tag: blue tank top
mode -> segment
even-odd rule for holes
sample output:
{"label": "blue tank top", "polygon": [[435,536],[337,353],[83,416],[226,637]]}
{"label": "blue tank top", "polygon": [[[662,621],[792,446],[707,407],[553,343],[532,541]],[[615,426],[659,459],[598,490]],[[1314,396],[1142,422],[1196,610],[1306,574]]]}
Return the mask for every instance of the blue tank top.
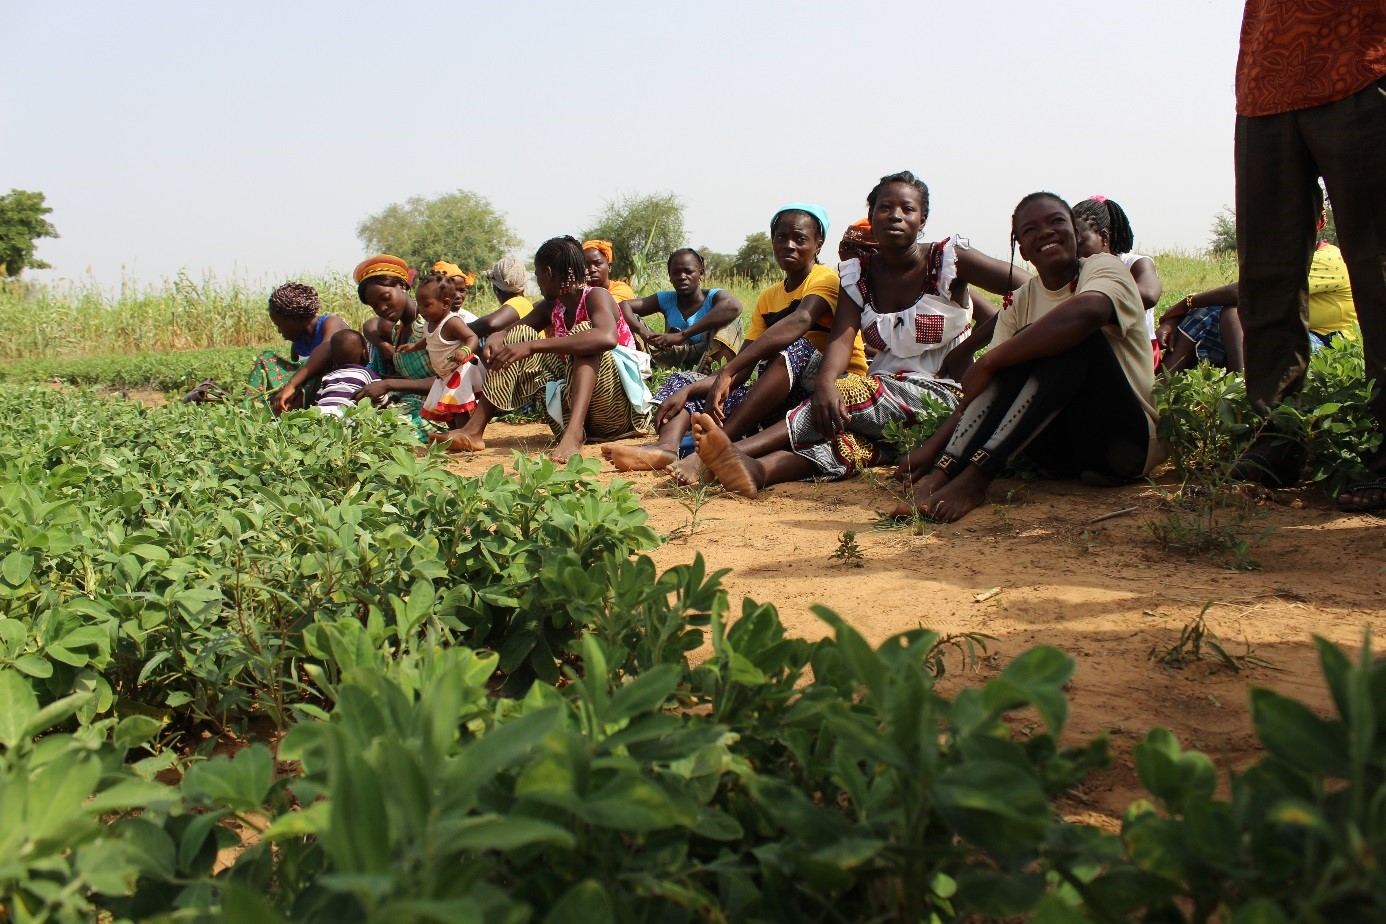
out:
{"label": "blue tank top", "polygon": [[[715,296],[722,289],[714,288],[709,290],[703,303],[691,317],[685,318],[678,305],[677,293],[669,290],[661,291],[656,293],[658,304],[664,316],[667,331],[681,331],[702,319],[711,309]],[[708,337],[706,332],[690,338],[689,343],[700,343]]]}
{"label": "blue tank top", "polygon": [[312,331],[293,341],[291,347],[291,358],[295,360],[305,359],[323,342],[324,338],[323,332],[326,321],[336,315],[319,315]]}

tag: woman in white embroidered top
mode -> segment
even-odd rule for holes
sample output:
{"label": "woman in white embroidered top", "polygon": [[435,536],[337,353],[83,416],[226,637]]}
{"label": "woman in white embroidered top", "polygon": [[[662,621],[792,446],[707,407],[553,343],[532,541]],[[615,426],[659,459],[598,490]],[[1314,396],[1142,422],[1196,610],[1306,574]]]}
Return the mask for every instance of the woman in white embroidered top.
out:
{"label": "woman in white embroidered top", "polygon": [[1012,215],[1012,247],[1040,273],[1019,291],[1014,305],[1000,313],[990,348],[963,376],[964,406],[926,443],[912,463],[933,466],[915,488],[914,503],[896,510],[897,515],[917,512],[944,522],[956,521],[985,501],[988,485],[1019,451],[1051,477],[1080,479],[1093,484],[1124,483],[1146,474],[1164,455],[1156,436],[1156,412],[1152,397],[1153,373],[1144,308],[1135,280],[1120,260],[1108,253],[1079,258],[1075,217],[1066,202],[1053,193],[1041,192],[1025,196]]}
{"label": "woman in white embroidered top", "polygon": [[[970,249],[964,239],[952,237],[930,244],[917,240],[928,213],[928,188],[907,170],[882,178],[867,198],[869,219],[878,250],[874,255],[842,261],[839,306],[812,398],[791,410],[783,423],[733,444],[708,420],[694,419],[695,441],[700,458],[727,489],[750,497],[770,484],[806,478],[832,479],[845,477],[866,466],[889,463],[890,448],[880,440],[888,422],[910,423],[934,402],[953,409],[962,396],[951,363],[972,353],[967,347],[974,307],[967,290],[969,282],[997,292],[1006,292],[1009,266]],[[860,331],[863,341],[877,350],[866,375],[846,373],[851,345]],[[1023,283],[1029,274],[1015,270],[1012,285]]]}

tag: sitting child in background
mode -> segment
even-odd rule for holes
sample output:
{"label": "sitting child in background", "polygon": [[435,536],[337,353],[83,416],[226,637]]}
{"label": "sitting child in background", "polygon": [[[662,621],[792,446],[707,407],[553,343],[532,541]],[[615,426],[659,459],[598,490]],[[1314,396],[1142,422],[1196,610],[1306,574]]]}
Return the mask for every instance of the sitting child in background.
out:
{"label": "sitting child in background", "polygon": [[481,343],[466,321],[475,320],[475,316],[455,310],[455,285],[448,276],[437,273],[424,278],[418,285],[416,295],[420,315],[425,323],[425,337],[398,348],[399,354],[427,350],[436,379],[420,411],[422,418],[458,427],[477,403],[477,394],[483,383],[485,371],[477,355]]}
{"label": "sitting child in background", "polygon": [[[321,414],[341,417],[347,407],[357,403],[357,395],[363,387],[380,378],[366,366],[368,349],[365,337],[358,331],[347,329],[335,333],[329,342],[331,370],[323,374],[317,394],[316,407]],[[383,406],[384,398],[377,402],[377,406]]]}

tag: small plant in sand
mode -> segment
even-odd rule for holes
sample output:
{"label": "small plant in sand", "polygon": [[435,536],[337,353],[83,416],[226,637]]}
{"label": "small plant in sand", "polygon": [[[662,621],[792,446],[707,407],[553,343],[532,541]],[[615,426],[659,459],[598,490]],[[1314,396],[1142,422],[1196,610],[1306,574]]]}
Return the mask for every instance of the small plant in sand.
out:
{"label": "small plant in sand", "polygon": [[856,540],[856,533],[852,531],[843,531],[839,537],[839,545],[829,558],[840,562],[848,567],[861,568],[864,564],[864,556]]}
{"label": "small plant in sand", "polygon": [[1163,666],[1180,669],[1207,659],[1238,674],[1246,663],[1264,667],[1275,667],[1271,663],[1253,654],[1248,643],[1246,654],[1237,657],[1226,651],[1219,638],[1207,623],[1206,614],[1215,604],[1210,600],[1203,607],[1199,614],[1182,628],[1178,640],[1171,645],[1162,648],[1158,645],[1152,647],[1148,656]]}

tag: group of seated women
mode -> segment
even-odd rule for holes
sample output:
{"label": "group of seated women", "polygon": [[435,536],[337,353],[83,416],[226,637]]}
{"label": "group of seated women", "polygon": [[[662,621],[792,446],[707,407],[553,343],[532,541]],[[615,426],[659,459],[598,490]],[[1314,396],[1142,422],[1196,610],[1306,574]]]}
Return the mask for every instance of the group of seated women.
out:
{"label": "group of seated women", "polygon": [[[279,411],[318,401],[311,389],[396,404],[412,416],[424,436],[460,453],[481,450],[496,415],[541,404],[555,433],[554,460],[577,457],[585,444],[641,436],[641,442],[606,445],[601,452],[618,470],[662,471],[683,484],[717,480],[728,490],[751,498],[768,485],[792,480],[845,478],[866,466],[892,465],[911,496],[895,513],[955,521],[983,502],[987,486],[1019,452],[1048,475],[1113,485],[1143,477],[1161,457],[1152,392],[1159,339],[1149,312],[1161,293],[1150,259],[1131,255],[1129,225],[1116,205],[1098,197],[1073,208],[1052,192],[1027,195],[1012,213],[1010,261],[985,256],[960,235],[923,240],[930,196],[926,184],[907,171],[883,177],[866,196],[868,215],[843,236],[837,270],[819,261],[830,223],[822,207],[796,201],[774,212],[768,225],[781,278],[761,293],[743,332],[741,304],[729,291],[703,288],[703,258],[686,248],[668,257],[671,290],[640,298],[610,278],[611,244],[557,236],[535,253],[534,278],[542,300],[529,303],[524,264],[505,257],[483,274],[501,307],[481,318],[464,310],[468,279],[449,263],[415,282],[402,259],[371,257],[355,269],[359,298],[375,312],[358,335],[336,316],[321,316],[308,286],[284,285],[270,297],[270,315],[293,349],[289,362],[266,372]],[[886,437],[887,426],[910,424],[941,408],[952,412],[927,441],[899,459]],[[675,369],[652,396],[649,386],[651,363]],[[1001,311],[977,290],[1001,296]],[[645,325],[651,316],[664,319],[660,332]],[[1038,274],[1017,267],[1017,252]]]}

